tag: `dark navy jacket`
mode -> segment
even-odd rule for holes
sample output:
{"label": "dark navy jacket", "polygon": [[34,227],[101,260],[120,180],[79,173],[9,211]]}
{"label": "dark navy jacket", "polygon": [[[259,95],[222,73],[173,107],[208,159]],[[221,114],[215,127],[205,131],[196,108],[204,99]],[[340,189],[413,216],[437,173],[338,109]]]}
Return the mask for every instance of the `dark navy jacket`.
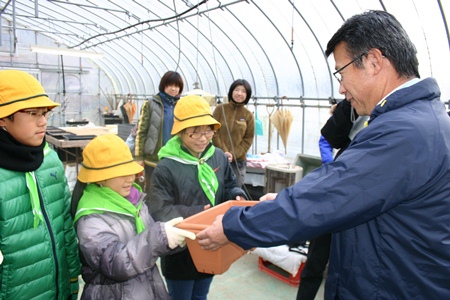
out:
{"label": "dark navy jacket", "polygon": [[440,99],[440,91],[435,80],[429,78],[391,94],[373,110],[368,126],[358,133],[346,151],[338,159],[311,172],[295,185],[281,191],[275,200],[262,202],[250,208],[232,208],[225,215],[222,222],[227,239],[246,249],[253,247],[266,247],[315,238],[331,231],[333,235],[325,299],[450,299],[450,120]]}

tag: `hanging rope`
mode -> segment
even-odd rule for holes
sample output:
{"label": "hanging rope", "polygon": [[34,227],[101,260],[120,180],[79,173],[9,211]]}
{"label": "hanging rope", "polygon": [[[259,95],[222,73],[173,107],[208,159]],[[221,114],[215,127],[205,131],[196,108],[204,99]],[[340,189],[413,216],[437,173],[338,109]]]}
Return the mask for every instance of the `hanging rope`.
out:
{"label": "hanging rope", "polygon": [[291,50],[293,50],[294,42],[294,24],[295,8],[295,3],[294,3],[295,1],[293,0],[292,3],[292,7],[293,7],[292,11],[292,15],[291,30]]}
{"label": "hanging rope", "polygon": [[141,46],[140,44],[141,48],[141,65],[145,64],[144,63],[144,57],[143,42],[143,33],[142,31],[140,35],[141,39]]}
{"label": "hanging rope", "polygon": [[[214,61],[215,73],[216,77],[215,75],[216,79],[218,75],[218,66],[216,61],[215,52],[215,47],[213,41],[213,36],[211,26],[211,20],[209,14],[209,10],[207,2],[206,5],[208,21],[208,24],[210,36],[210,40],[212,49],[213,61]],[[217,94],[219,95],[221,94],[219,85],[217,82]]]}
{"label": "hanging rope", "polygon": [[196,80],[194,88],[200,88],[198,84],[200,83],[199,78],[198,70],[199,60],[199,34],[200,28],[199,23],[200,11],[197,7],[197,26],[196,47],[197,51],[196,54],[196,69],[195,67],[196,75]]}
{"label": "hanging rope", "polygon": [[[176,66],[175,70],[176,72],[178,71],[181,58],[181,35],[179,25],[179,20],[177,17],[176,24],[177,29],[178,45],[178,57]],[[173,0],[174,9],[175,15],[177,12],[175,0]]]}

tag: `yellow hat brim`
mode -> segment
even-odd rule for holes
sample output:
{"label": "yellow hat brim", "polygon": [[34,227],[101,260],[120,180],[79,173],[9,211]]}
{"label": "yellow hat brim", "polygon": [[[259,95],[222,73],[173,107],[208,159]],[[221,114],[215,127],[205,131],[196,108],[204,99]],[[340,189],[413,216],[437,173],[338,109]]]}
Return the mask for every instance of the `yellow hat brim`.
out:
{"label": "yellow hat brim", "polygon": [[36,108],[49,107],[47,108],[52,109],[60,104],[52,101],[45,95],[39,96],[27,99],[19,99],[3,105],[0,108],[0,119],[7,117],[23,109]]}
{"label": "yellow hat brim", "polygon": [[214,130],[218,130],[221,126],[221,124],[210,115],[203,115],[203,116],[192,118],[186,120],[180,121],[175,119],[173,125],[171,134],[173,135],[178,133],[184,129],[191,127],[205,126],[212,125],[214,126]]}
{"label": "yellow hat brim", "polygon": [[131,162],[107,168],[101,169],[97,169],[94,171],[87,169],[82,166],[79,172],[78,176],[78,180],[84,183],[89,183],[98,182],[109,179],[117,177],[135,175],[143,171],[143,167],[134,161]]}

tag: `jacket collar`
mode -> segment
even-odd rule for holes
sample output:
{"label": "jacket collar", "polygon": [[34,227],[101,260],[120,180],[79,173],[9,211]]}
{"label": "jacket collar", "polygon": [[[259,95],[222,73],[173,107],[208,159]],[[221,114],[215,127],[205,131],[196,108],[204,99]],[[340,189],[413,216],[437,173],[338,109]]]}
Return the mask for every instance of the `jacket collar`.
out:
{"label": "jacket collar", "polygon": [[228,102],[229,104],[232,108],[237,109],[245,106],[245,104],[243,103],[238,103],[234,101],[232,101],[232,100]]}
{"label": "jacket collar", "polygon": [[392,93],[384,100],[379,103],[372,112],[370,118],[369,123],[382,114],[399,108],[418,100],[425,101],[430,101],[440,97],[440,90],[436,81],[434,78],[427,78],[412,85],[398,90]]}

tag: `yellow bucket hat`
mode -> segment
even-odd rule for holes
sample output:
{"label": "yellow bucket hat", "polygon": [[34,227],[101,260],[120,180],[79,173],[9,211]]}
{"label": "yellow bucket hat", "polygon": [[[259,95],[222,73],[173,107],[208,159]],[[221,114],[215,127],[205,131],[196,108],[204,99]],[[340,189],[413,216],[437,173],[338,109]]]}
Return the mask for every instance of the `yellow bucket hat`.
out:
{"label": "yellow bucket hat", "polygon": [[171,134],[176,134],[185,129],[191,127],[210,125],[214,125],[214,130],[220,129],[221,124],[215,119],[214,119],[211,113],[211,109],[209,103],[203,98],[199,96],[195,95],[191,95],[180,98],[177,103],[174,110],[174,122]]}
{"label": "yellow bucket hat", "polygon": [[51,101],[48,97],[39,81],[31,75],[25,72],[17,70],[2,70],[0,73],[0,119],[11,115],[20,110],[31,108],[47,107],[51,109],[61,104]]}
{"label": "yellow bucket hat", "polygon": [[116,177],[132,175],[140,173],[144,168],[137,163],[136,163],[133,158],[128,146],[121,138],[114,134],[108,134],[95,137],[94,139],[87,144],[83,151],[83,161],[81,164],[81,168],[77,179],[85,183],[98,182]]}

